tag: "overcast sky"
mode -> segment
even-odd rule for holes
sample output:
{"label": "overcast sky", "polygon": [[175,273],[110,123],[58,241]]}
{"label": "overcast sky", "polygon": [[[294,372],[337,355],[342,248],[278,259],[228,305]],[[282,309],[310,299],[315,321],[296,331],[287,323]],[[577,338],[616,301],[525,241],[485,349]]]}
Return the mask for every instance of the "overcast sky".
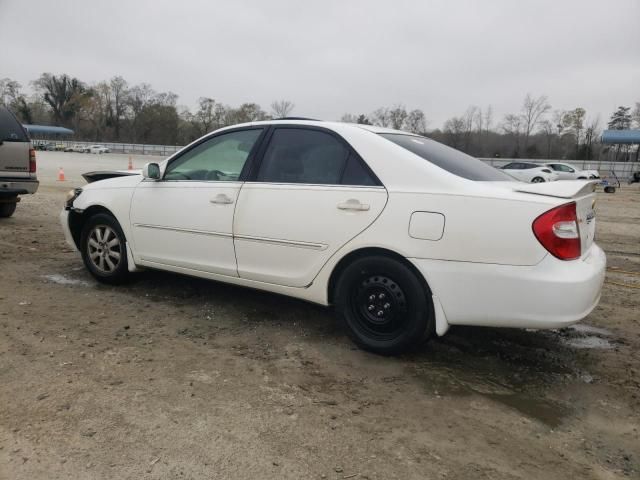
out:
{"label": "overcast sky", "polygon": [[451,116],[462,114],[470,104],[494,107],[496,122],[505,113],[519,110],[525,93],[546,94],[555,109],[586,108],[589,116],[600,114],[604,122],[615,107],[640,101],[640,0],[465,0],[323,0],[129,1],[65,0],[0,0],[0,77],[10,77],[25,85],[44,72],[71,74],[90,84],[120,74],[131,84],[148,82],[158,91],[171,91],[179,94],[179,104],[193,107],[198,97],[207,96],[230,105],[256,101],[266,109],[275,98],[294,101],[296,115],[338,120],[344,112],[368,113],[380,106],[398,104],[423,109],[433,129]]}

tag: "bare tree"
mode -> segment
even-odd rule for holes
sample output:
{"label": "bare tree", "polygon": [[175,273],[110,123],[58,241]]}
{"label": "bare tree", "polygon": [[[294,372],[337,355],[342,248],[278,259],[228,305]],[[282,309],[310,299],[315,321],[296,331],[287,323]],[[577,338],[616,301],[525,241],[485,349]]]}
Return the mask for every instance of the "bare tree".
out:
{"label": "bare tree", "polygon": [[506,134],[511,136],[514,140],[514,145],[515,147],[514,151],[513,156],[517,158],[520,156],[520,139],[522,132],[522,128],[523,120],[522,116],[513,114],[507,114],[504,118],[502,128]]}
{"label": "bare tree", "polygon": [[346,113],[340,118],[340,122],[347,123],[357,123],[358,118],[356,115],[348,113]]}
{"label": "bare tree", "polygon": [[405,123],[405,126],[407,130],[413,133],[420,134],[425,134],[427,126],[427,122],[423,111],[419,109],[414,109],[408,113]]}
{"label": "bare tree", "polygon": [[478,116],[479,112],[478,106],[472,105],[467,108],[465,113],[462,118],[464,124],[463,127],[464,134],[463,137],[464,141],[463,150],[468,153],[471,148],[474,125]]}
{"label": "bare tree", "polygon": [[271,104],[272,116],[275,118],[281,118],[288,117],[292,111],[295,105],[291,102],[287,100],[279,100],[275,101]]}
{"label": "bare tree", "polygon": [[551,158],[551,149],[556,129],[555,125],[550,120],[546,119],[540,122],[540,131],[544,136],[546,143],[546,158],[549,159]]}
{"label": "bare tree", "polygon": [[216,103],[214,99],[206,97],[202,97],[198,100],[199,108],[193,117],[201,136],[213,130],[216,118],[216,114],[215,109]]}
{"label": "bare tree", "polygon": [[485,110],[484,117],[484,122],[485,134],[487,137],[491,128],[493,120],[493,109],[491,105],[488,105]]}
{"label": "bare tree", "polygon": [[640,129],[640,102],[635,102],[635,107],[632,113],[632,119],[637,129]]}
{"label": "bare tree", "polygon": [[465,122],[463,118],[459,117],[453,117],[444,122],[443,130],[445,138],[448,144],[454,148],[458,148],[461,146],[464,134],[465,128]]}
{"label": "bare tree", "polygon": [[110,121],[114,128],[116,142],[120,139],[120,133],[122,121],[125,116],[127,106],[128,84],[124,78],[120,76],[116,76],[111,79],[109,84],[111,91],[111,98]]}
{"label": "bare tree", "polygon": [[562,117],[562,124],[564,128],[574,135],[575,139],[575,158],[578,158],[580,144],[582,137],[582,132],[584,129],[584,121],[586,112],[582,107],[578,107],[573,110],[564,113]]}
{"label": "bare tree", "polygon": [[4,105],[9,107],[18,100],[20,94],[21,84],[9,78],[0,79],[0,105]]}
{"label": "bare tree", "polygon": [[584,143],[585,147],[585,154],[586,160],[591,160],[593,155],[593,145],[595,141],[598,137],[600,133],[600,119],[599,115],[594,118],[588,119],[586,123],[585,130],[585,139]]}
{"label": "bare tree", "polygon": [[377,125],[383,127],[388,127],[390,124],[390,114],[389,109],[385,107],[381,107],[374,111],[371,115],[372,120],[374,125]]}
{"label": "bare tree", "polygon": [[398,130],[402,130],[404,128],[404,124],[408,114],[405,107],[401,105],[395,105],[389,112],[389,119],[391,127]]}
{"label": "bare tree", "polygon": [[528,93],[524,100],[522,110],[522,128],[525,136],[524,143],[524,149],[526,150],[528,146],[530,136],[542,118],[551,108],[547,97],[543,95],[539,97],[533,97]]}

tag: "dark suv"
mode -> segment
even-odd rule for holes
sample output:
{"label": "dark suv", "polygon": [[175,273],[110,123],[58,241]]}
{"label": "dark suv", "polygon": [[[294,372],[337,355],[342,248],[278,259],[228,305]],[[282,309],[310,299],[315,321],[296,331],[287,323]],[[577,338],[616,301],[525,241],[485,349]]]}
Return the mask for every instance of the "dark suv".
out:
{"label": "dark suv", "polygon": [[36,193],[39,183],[36,176],[36,166],[35,151],[32,147],[27,132],[13,114],[5,107],[0,105],[0,217],[10,217],[14,212],[17,204],[20,200],[19,195]]}

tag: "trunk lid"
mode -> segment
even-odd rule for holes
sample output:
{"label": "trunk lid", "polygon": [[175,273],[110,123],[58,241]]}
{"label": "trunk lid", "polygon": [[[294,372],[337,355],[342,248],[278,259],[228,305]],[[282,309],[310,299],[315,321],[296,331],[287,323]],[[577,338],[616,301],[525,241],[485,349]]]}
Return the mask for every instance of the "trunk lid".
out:
{"label": "trunk lid", "polygon": [[567,201],[559,201],[558,205],[572,201],[576,202],[576,211],[581,242],[581,251],[583,256],[588,252],[594,240],[595,232],[595,203],[596,199],[595,188],[598,181],[574,180],[559,181],[533,184],[522,183],[514,186],[514,191],[552,197],[560,199],[566,199]]}

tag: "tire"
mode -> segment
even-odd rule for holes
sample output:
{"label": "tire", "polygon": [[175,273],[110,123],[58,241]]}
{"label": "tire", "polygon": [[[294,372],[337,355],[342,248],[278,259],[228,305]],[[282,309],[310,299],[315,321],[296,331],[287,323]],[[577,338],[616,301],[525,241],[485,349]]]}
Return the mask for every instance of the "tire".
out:
{"label": "tire", "polygon": [[531,181],[531,183],[544,183],[545,181],[546,180],[542,177],[536,176],[538,177],[534,177]]}
{"label": "tire", "polygon": [[81,252],[84,263],[88,270],[98,281],[109,284],[120,284],[126,282],[129,277],[125,236],[117,220],[109,214],[99,213],[89,218],[84,224],[81,235]]}
{"label": "tire", "polygon": [[358,259],[346,267],[336,283],[334,294],[336,312],[353,342],[361,348],[381,355],[394,355],[411,350],[423,343],[434,331],[434,311],[430,292],[426,291],[421,281],[409,267],[400,262],[386,256],[371,256]]}
{"label": "tire", "polygon": [[12,216],[16,209],[17,204],[16,202],[13,202],[9,203],[0,203],[0,218],[7,218]]}
{"label": "tire", "polygon": [[587,178],[583,176],[581,176],[576,179],[582,180],[586,180]]}

